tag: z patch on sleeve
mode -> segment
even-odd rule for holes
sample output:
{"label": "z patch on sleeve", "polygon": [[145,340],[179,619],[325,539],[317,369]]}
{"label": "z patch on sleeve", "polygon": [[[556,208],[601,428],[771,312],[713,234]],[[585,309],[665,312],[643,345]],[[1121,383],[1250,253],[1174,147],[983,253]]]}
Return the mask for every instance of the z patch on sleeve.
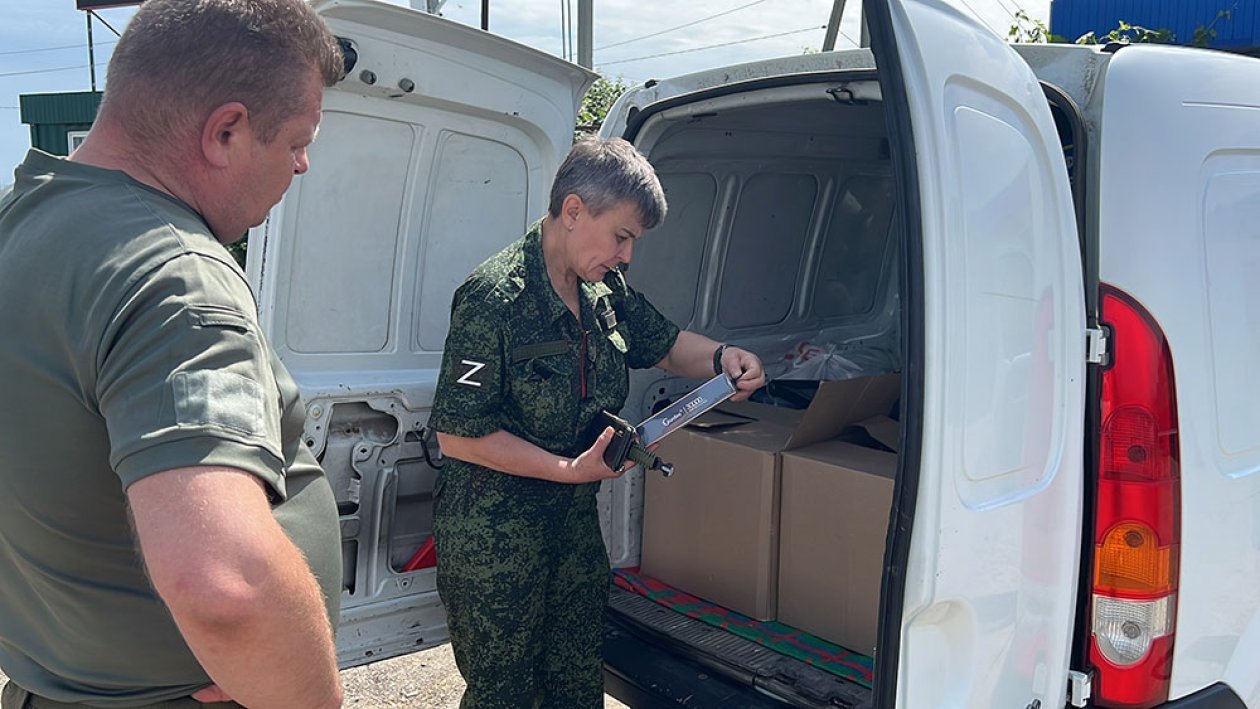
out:
{"label": "z patch on sleeve", "polygon": [[258,382],[234,373],[220,370],[177,371],[171,378],[177,424],[181,426],[219,426],[257,437],[266,436],[266,402],[262,387]]}
{"label": "z patch on sleeve", "polygon": [[467,359],[461,359],[459,365],[459,372],[461,375],[456,379],[456,383],[477,388],[482,387],[486,382],[487,377],[483,372],[486,367],[486,363]]}

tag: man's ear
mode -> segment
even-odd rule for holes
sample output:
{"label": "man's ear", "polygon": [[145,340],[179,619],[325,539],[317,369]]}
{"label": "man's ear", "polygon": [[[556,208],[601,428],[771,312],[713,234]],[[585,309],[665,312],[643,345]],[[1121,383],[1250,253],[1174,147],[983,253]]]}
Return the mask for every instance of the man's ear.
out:
{"label": "man's ear", "polygon": [[247,138],[250,134],[251,129],[248,110],[241,102],[229,102],[218,107],[209,115],[203,125],[201,137],[201,149],[206,160],[217,169],[229,166],[234,153],[247,147]]}
{"label": "man's ear", "polygon": [[587,207],[581,197],[573,193],[569,193],[564,199],[562,203],[561,212],[562,220],[567,229],[572,229],[579,217],[588,211]]}

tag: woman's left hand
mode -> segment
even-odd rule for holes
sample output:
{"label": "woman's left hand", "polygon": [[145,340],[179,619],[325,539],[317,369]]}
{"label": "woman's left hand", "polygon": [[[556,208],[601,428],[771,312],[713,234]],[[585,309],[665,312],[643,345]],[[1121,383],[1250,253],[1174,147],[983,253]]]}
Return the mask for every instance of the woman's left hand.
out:
{"label": "woman's left hand", "polygon": [[721,363],[723,371],[735,381],[738,391],[730,399],[737,401],[747,399],[752,393],[765,384],[765,377],[762,362],[755,354],[737,347],[727,347],[722,354]]}

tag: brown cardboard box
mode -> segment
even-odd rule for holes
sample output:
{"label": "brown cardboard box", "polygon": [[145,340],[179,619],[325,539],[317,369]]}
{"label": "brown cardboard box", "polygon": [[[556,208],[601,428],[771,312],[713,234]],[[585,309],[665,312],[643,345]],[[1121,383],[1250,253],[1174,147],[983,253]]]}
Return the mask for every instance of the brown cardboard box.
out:
{"label": "brown cardboard box", "polygon": [[[778,620],[864,654],[873,655],[875,650],[885,543],[898,455],[837,440],[828,440],[782,454]],[[872,438],[896,450],[900,431],[896,422],[883,417],[863,422],[863,427]]]}
{"label": "brown cardboard box", "polygon": [[802,411],[745,402],[730,402],[664,440],[656,453],[676,467],[670,479],[653,473],[646,476],[641,563],[642,572],[689,593],[762,621],[776,618],[779,566],[780,452],[832,437],[847,425],[888,411],[900,390],[898,374],[822,383],[809,409]]}

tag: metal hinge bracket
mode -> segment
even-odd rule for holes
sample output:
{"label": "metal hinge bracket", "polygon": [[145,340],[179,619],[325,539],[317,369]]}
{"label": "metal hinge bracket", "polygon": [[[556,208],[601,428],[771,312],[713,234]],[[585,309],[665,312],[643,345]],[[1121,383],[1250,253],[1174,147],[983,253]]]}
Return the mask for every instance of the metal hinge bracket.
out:
{"label": "metal hinge bracket", "polygon": [[1092,674],[1078,671],[1069,671],[1068,682],[1068,702],[1071,707],[1086,707],[1089,700],[1092,694]]}
{"label": "metal hinge bracket", "polygon": [[1107,331],[1101,328],[1089,328],[1086,330],[1087,342],[1087,348],[1086,357],[1088,363],[1092,364],[1107,365],[1109,360],[1109,353],[1108,348],[1109,340]]}

